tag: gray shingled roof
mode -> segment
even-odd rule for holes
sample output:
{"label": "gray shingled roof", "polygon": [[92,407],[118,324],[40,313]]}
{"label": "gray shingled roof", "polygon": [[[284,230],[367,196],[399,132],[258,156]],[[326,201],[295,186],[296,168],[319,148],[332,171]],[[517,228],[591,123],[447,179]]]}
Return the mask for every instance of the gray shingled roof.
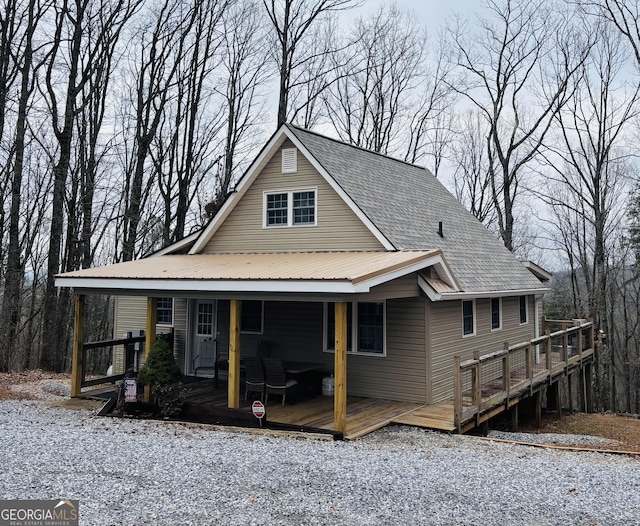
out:
{"label": "gray shingled roof", "polygon": [[[464,291],[478,292],[543,288],[541,284],[521,262],[471,214],[452,195],[428,170],[325,137],[288,124],[289,129],[396,248],[402,250],[441,249]],[[438,222],[442,220],[444,237],[438,235]]]}

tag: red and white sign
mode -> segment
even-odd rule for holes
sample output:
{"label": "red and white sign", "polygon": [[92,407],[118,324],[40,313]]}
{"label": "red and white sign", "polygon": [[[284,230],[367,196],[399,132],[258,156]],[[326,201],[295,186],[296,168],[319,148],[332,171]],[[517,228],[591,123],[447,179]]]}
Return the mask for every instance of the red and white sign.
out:
{"label": "red and white sign", "polygon": [[256,418],[261,419],[264,417],[265,413],[265,409],[264,404],[260,401],[254,401],[252,405],[252,410],[253,414]]}

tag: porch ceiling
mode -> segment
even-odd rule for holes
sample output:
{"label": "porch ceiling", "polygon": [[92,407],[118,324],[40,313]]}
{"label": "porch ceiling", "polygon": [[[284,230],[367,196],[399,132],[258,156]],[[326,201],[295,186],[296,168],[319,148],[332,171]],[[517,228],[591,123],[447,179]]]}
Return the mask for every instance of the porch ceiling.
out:
{"label": "porch ceiling", "polygon": [[110,291],[119,290],[198,291],[233,292],[308,292],[353,293],[368,292],[371,287],[423,269],[436,264],[450,272],[440,250],[423,251],[375,252],[257,253],[227,254],[164,255],[139,260],[61,274],[56,277],[56,286]]}

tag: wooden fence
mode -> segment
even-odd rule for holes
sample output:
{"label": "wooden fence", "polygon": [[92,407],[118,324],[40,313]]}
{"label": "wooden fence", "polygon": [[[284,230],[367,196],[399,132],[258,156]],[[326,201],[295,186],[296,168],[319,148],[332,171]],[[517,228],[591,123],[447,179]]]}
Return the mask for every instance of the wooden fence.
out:
{"label": "wooden fence", "polygon": [[[481,356],[476,352],[473,359],[462,361],[459,356],[454,357],[454,423],[459,432],[466,423],[473,421],[477,424],[494,414],[507,409],[522,396],[533,393],[533,389],[546,382],[550,382],[559,376],[581,367],[584,361],[591,360],[594,350],[593,323],[582,320],[571,321],[563,320],[545,320],[545,335],[529,341],[510,346],[506,342],[503,350],[490,353]],[[550,328],[562,327],[554,332],[550,332]]]}

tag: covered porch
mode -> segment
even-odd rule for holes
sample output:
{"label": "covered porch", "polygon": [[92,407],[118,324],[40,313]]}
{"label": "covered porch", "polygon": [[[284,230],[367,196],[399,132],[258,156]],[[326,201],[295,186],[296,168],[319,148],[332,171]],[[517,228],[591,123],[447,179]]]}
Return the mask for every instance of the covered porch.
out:
{"label": "covered porch", "polygon": [[[233,409],[242,409],[241,351],[245,337],[242,333],[241,322],[243,301],[263,301],[305,304],[322,304],[331,309],[333,343],[331,353],[324,352],[323,360],[334,377],[334,396],[307,400],[282,408],[273,404],[268,405],[269,419],[330,429],[347,437],[355,437],[382,426],[423,405],[419,403],[348,396],[347,379],[347,358],[352,330],[349,309],[353,301],[379,301],[389,298],[419,298],[417,273],[431,267],[434,276],[453,283],[453,279],[439,251],[418,252],[298,254],[256,254],[167,256],[67,274],[58,278],[58,286],[73,286],[76,296],[76,312],[74,333],[72,397],[80,395],[83,383],[84,335],[84,307],[85,293],[116,293],[146,297],[146,313],[144,354],[146,358],[156,337],[157,300],[166,296],[186,298],[224,298],[228,305],[228,353],[224,393],[214,388],[208,393],[212,404]],[[378,374],[387,374],[391,358],[373,357]],[[423,359],[425,346],[422,342],[414,352]],[[380,293],[380,287],[384,288],[400,278],[401,286],[394,285]],[[366,377],[360,375],[359,382],[366,381]],[[322,316],[317,321],[322,328]]]}

